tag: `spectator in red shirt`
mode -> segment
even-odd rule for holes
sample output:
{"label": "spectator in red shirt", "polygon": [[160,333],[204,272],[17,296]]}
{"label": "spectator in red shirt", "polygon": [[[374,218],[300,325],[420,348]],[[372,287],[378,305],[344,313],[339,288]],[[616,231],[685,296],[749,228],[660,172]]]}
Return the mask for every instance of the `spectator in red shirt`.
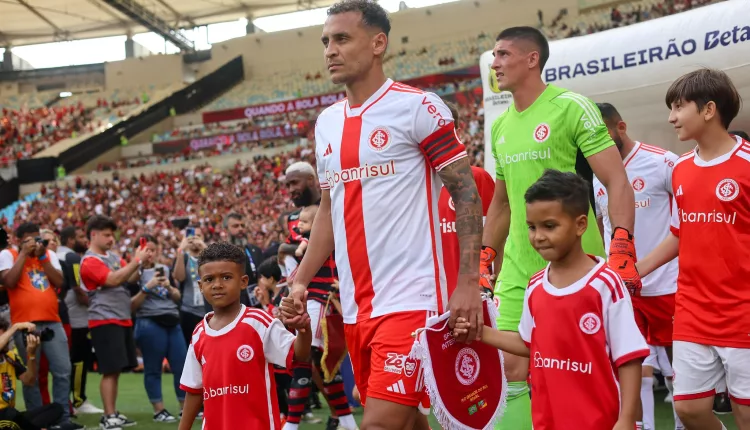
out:
{"label": "spectator in red shirt", "polygon": [[115,409],[119,374],[123,371],[137,367],[136,349],[133,334],[130,293],[125,282],[135,283],[138,279],[140,264],[150,253],[145,247],[137,247],[132,261],[128,264],[117,255],[110,251],[115,243],[114,233],[118,228],[112,219],[101,215],[97,215],[88,220],[86,229],[90,245],[82,260],[80,270],[81,286],[89,295],[89,325],[92,343],[97,355],[98,369],[102,376],[100,390],[105,413],[100,422],[100,429],[117,429],[135,424]]}

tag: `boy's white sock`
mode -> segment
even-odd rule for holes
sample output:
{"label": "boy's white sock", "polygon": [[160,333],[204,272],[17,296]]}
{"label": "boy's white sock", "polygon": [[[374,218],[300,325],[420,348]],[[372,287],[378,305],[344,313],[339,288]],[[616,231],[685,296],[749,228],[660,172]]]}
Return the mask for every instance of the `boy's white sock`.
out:
{"label": "boy's white sock", "polygon": [[348,415],[341,416],[339,417],[339,421],[340,427],[342,427],[346,429],[347,430],[355,430],[357,429],[357,425],[352,414],[348,414]]}
{"label": "boy's white sock", "polygon": [[283,427],[283,430],[298,430],[298,425],[299,424],[286,422]]}
{"label": "boy's white sock", "polygon": [[642,419],[645,429],[653,430],[655,427],[653,381],[653,377],[642,377],[641,386],[641,398],[643,414]]}

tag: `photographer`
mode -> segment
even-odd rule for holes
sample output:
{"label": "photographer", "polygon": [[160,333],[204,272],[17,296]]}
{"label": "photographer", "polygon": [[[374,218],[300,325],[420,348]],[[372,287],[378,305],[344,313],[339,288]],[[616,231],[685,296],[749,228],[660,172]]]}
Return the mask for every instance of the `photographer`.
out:
{"label": "photographer", "polygon": [[173,423],[178,420],[166,410],[163,403],[161,378],[163,361],[166,357],[172,371],[174,389],[181,408],[184,403],[185,392],[181,390],[179,384],[187,352],[187,348],[180,325],[180,318],[178,304],[181,298],[180,291],[169,283],[169,270],[167,266],[155,263],[158,247],[157,239],[150,235],[144,235],[141,239],[146,241],[147,255],[139,271],[138,292],[131,298],[131,309],[136,313],[135,334],[135,341],[143,355],[144,369],[144,383],[147,395],[154,408],[154,422]]}
{"label": "photographer", "polygon": [[10,349],[10,341],[15,336],[23,336],[24,342],[17,346],[25,345],[24,352],[29,358],[29,363],[34,364],[40,343],[39,337],[34,334],[36,327],[33,323],[16,323],[11,327],[6,319],[0,319],[0,374],[3,382],[1,387],[2,393],[0,397],[0,428],[12,427],[5,423],[10,421],[23,430],[33,430],[50,427],[60,420],[63,415],[64,408],[56,403],[22,412],[15,409],[16,397],[16,379],[20,380],[24,387],[37,385],[36,366],[25,366],[16,347]]}
{"label": "photographer", "polygon": [[[59,428],[70,429],[77,429],[82,427],[70,421],[68,405],[69,401],[71,365],[69,357],[67,337],[59,315],[58,297],[55,290],[63,286],[63,279],[60,263],[56,255],[47,249],[48,242],[41,239],[39,226],[31,223],[24,223],[14,232],[19,244],[19,249],[6,249],[0,253],[0,277],[9,295],[11,318],[11,323],[33,322],[42,335],[42,343],[34,358],[37,367],[41,351],[47,358],[53,378],[53,400],[63,408],[63,414]],[[32,385],[23,387],[24,399],[28,408],[35,409],[42,406],[42,400],[37,380]],[[22,344],[23,336],[16,332],[15,344]],[[21,351],[22,358],[26,360],[25,351]]]}
{"label": "photographer", "polygon": [[188,227],[184,238],[179,246],[174,267],[173,278],[178,285],[182,297],[180,308],[181,326],[186,345],[190,343],[194,330],[205,314],[205,302],[198,283],[198,255],[206,248],[201,230]]}
{"label": "photographer", "polygon": [[133,259],[127,263],[111,251],[115,243],[116,223],[110,218],[97,214],[87,221],[86,232],[89,242],[89,248],[82,259],[80,269],[80,285],[89,295],[89,325],[91,341],[97,356],[98,371],[102,376],[100,391],[105,415],[100,419],[100,426],[103,430],[118,429],[124,426],[131,426],[136,423],[118,412],[116,408],[119,376],[121,372],[137,367],[136,349],[133,335],[130,300],[130,292],[125,284],[132,278],[137,278],[139,265],[145,259],[147,252],[143,247],[136,248]]}

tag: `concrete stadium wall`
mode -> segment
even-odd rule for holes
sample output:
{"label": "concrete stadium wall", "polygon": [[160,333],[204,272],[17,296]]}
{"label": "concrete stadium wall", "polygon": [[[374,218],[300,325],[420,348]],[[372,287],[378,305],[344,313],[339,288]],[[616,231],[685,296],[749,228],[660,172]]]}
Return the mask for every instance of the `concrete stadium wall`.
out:
{"label": "concrete stadium wall", "polygon": [[181,55],[155,55],[146,57],[133,58],[115,62],[105,63],[105,74],[106,86],[108,90],[127,88],[145,87],[151,85],[159,87],[184,82],[183,64]]}

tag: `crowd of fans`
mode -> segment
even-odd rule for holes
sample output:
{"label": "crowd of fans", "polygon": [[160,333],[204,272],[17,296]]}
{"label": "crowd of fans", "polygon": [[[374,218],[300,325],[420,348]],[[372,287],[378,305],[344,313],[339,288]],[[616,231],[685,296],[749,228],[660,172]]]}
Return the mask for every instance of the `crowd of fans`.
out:
{"label": "crowd of fans", "polygon": [[14,110],[3,108],[0,120],[0,167],[5,167],[15,162],[15,160],[27,158],[34,154],[47,148],[53,144],[82,132],[86,131],[92,119],[82,104],[76,106],[43,108],[28,110],[24,109]]}
{"label": "crowd of fans", "polygon": [[81,102],[67,105],[63,104],[31,109],[24,108],[18,109],[3,108],[0,120],[0,168],[7,167],[14,164],[16,160],[26,159],[60,141],[93,131],[105,124],[102,118],[114,115],[119,118],[124,117],[130,109],[126,107],[139,103],[139,99],[131,100],[113,101],[109,102],[105,99],[99,99],[95,106],[90,107]]}
{"label": "crowd of fans", "polygon": [[664,0],[655,3],[635,2],[613,7],[607,12],[602,12],[608,15],[608,20],[592,20],[590,16],[596,16],[597,12],[581,15],[576,23],[570,23],[565,19],[568,15],[567,9],[561,9],[556,17],[547,26],[544,22],[543,12],[541,10],[537,13],[541,30],[551,39],[560,39],[595,33],[646,21],[678,13],[722,0]]}
{"label": "crowd of fans", "polygon": [[[280,241],[281,228],[277,222],[279,215],[292,209],[281,181],[284,169],[294,161],[315,161],[312,145],[302,145],[290,152],[282,152],[272,157],[258,156],[246,163],[238,162],[228,171],[219,171],[210,166],[210,157],[220,154],[217,149],[141,158],[138,165],[161,164],[174,161],[195,160],[197,164],[175,173],[160,172],[130,176],[118,170],[126,160],[115,166],[102,165],[102,170],[114,169],[113,180],[87,181],[77,177],[73,186],[42,187],[39,200],[21,203],[14,220],[0,219],[0,225],[8,230],[23,221],[32,222],[56,232],[67,225],[83,226],[90,215],[97,214],[110,215],[121,228],[114,251],[129,255],[135,244],[133,238],[143,234],[152,234],[157,237],[162,253],[158,262],[171,266],[180,238],[181,226],[171,221],[186,218],[203,232],[206,241],[226,239],[226,231],[221,219],[229,212],[235,210],[245,216],[251,242],[265,250]],[[484,113],[480,100],[466,98],[458,107],[460,115],[458,126],[460,138],[466,146],[473,164],[480,167],[484,166]],[[244,152],[258,146],[257,142],[223,149],[225,153]],[[282,140],[263,143],[267,147],[283,144]]]}
{"label": "crowd of fans", "polygon": [[[176,173],[161,172],[137,177],[124,177],[115,172],[113,181],[108,180],[89,182],[78,178],[75,185],[41,190],[42,194],[36,202],[21,204],[15,218],[19,221],[31,222],[56,231],[67,225],[83,226],[90,215],[101,214],[112,217],[120,228],[114,251],[129,256],[136,244],[134,238],[144,234],[152,234],[157,237],[162,253],[157,261],[171,266],[180,239],[181,226],[177,220],[188,218],[191,225],[201,229],[206,241],[226,239],[226,229],[223,223],[223,217],[234,210],[244,216],[250,241],[265,250],[280,240],[281,229],[277,222],[279,215],[291,209],[286,191],[279,180],[287,164],[301,160],[315,162],[312,149],[300,147],[294,151],[279,154],[273,157],[259,157],[248,163],[237,163],[233,168],[223,172],[216,171],[207,163]],[[8,231],[8,220],[0,220]]]}

